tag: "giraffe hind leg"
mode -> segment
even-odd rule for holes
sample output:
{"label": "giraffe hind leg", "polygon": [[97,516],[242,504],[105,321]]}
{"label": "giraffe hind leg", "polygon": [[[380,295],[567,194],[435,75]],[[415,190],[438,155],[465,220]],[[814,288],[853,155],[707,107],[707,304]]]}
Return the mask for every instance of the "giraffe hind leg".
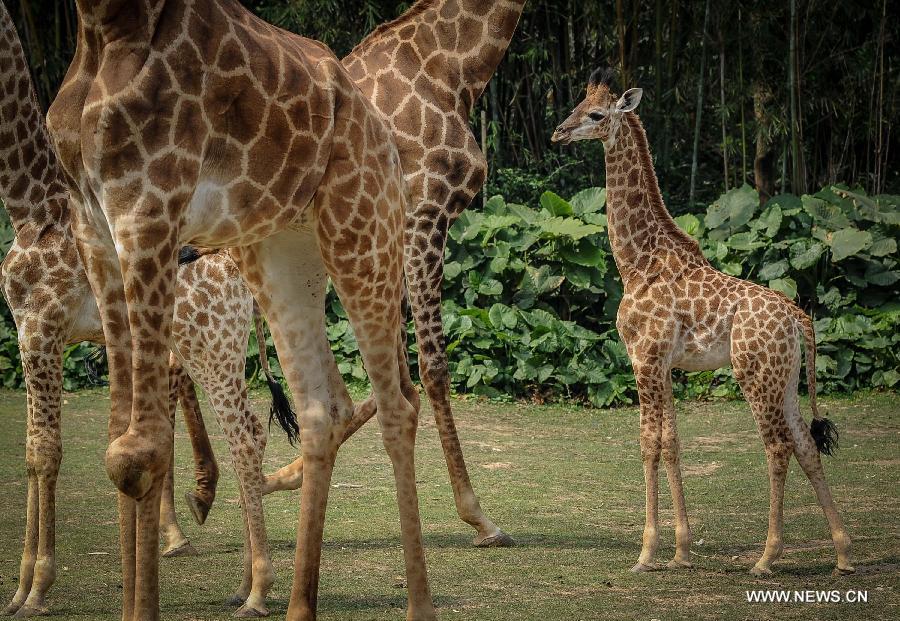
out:
{"label": "giraffe hind leg", "polygon": [[[485,515],[471,484],[450,404],[450,379],[443,333],[443,324],[441,314],[441,298],[442,270],[428,271],[428,264],[423,257],[413,256],[407,259],[410,302],[414,319],[419,352],[420,376],[434,414],[451,482],[458,515],[478,532],[473,542],[476,547],[501,547],[514,545],[514,540]],[[409,246],[406,253],[415,255],[419,252],[414,246]]]}
{"label": "giraffe hind leg", "polygon": [[850,559],[851,543],[826,481],[818,448],[810,429],[803,419],[800,409],[797,388],[799,377],[799,363],[785,396],[785,417],[794,441],[794,452],[802,469],[810,481],[828,523],[837,556],[836,572],[840,574],[852,574],[855,570]]}

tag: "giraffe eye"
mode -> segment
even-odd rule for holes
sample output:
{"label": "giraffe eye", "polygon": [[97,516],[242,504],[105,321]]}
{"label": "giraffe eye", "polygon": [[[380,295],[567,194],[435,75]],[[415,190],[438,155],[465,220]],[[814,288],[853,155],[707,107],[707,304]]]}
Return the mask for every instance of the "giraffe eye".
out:
{"label": "giraffe eye", "polygon": [[604,114],[598,111],[594,111],[588,114],[589,118],[596,122],[600,121],[604,118]]}

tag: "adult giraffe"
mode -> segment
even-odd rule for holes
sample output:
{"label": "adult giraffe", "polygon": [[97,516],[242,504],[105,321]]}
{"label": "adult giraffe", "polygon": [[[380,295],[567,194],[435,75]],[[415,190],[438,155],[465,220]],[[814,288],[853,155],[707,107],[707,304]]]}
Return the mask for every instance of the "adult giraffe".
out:
{"label": "adult giraffe", "polygon": [[[420,376],[433,409],[448,469],[459,516],[477,531],[474,544],[480,547],[513,545],[513,540],[484,515],[470,481],[449,402],[449,379],[441,313],[444,251],[449,227],[480,190],[486,178],[487,163],[470,128],[469,118],[474,106],[503,57],[518,24],[526,0],[420,0],[398,18],[375,29],[341,61],[353,79],[392,129],[411,196],[405,235],[406,277],[419,351]],[[267,478],[266,492],[299,488],[302,482],[303,460],[297,460]],[[347,434],[348,438],[376,412],[371,398],[359,405]]]}
{"label": "adult giraffe", "polygon": [[[324,287],[329,274],[350,317],[372,385],[386,448],[394,467],[406,563],[410,619],[434,619],[421,536],[413,457],[417,411],[404,395],[414,392],[405,362],[398,354],[403,275],[402,230],[407,194],[391,132],[324,45],[280,30],[255,17],[235,0],[76,0],[79,17],[76,54],[47,118],[77,207],[74,228],[94,292],[99,300],[110,363],[111,398],[110,445],[106,455],[107,473],[119,489],[120,534],[123,564],[123,621],[154,621],[159,617],[157,549],[159,497],[171,436],[165,411],[166,345],[170,336],[177,252],[182,243],[193,242],[208,247],[229,247],[245,279],[267,317],[298,411],[305,472],[288,620],[314,620],[325,509],[335,457],[354,409],[324,333]],[[254,566],[253,581],[272,578]]]}
{"label": "adult giraffe", "polygon": [[[618,97],[611,88],[612,70],[597,70],[590,76],[586,97],[555,131],[551,140],[565,144],[580,140],[597,139],[604,143],[608,195],[607,204],[610,244],[625,290],[615,321],[634,369],[640,401],[640,443],[646,487],[646,518],[641,555],[633,571],[655,570],[658,544],[658,464],[664,458],[675,514],[676,553],[669,568],[690,567],[691,534],[685,504],[680,465],[680,452],[671,385],[671,369],[712,370],[730,365],[749,404],[765,446],[770,480],[769,526],[765,550],[751,571],[756,575],[771,575],[771,566],[783,553],[783,494],[789,459],[795,454],[814,489],[829,526],[836,551],[838,573],[852,573],[849,539],[826,482],[818,452],[830,454],[837,437],[832,423],[818,414],[815,397],[815,337],[811,318],[781,293],[719,272],[708,263],[695,240],[677,226],[663,203],[643,126],[634,110],[641,100],[642,89],[631,88]],[[808,427],[800,412],[798,396],[801,341],[805,341],[807,378],[813,419]]]}
{"label": "adult giraffe", "polygon": [[[17,235],[0,269],[0,283],[16,322],[28,398],[26,449],[28,492],[25,537],[17,591],[3,612],[23,617],[47,613],[46,595],[55,578],[55,490],[62,452],[60,421],[63,347],[83,340],[104,341],[101,318],[72,234],[69,198],[31,81],[21,44],[5,6],[0,4],[0,173],[0,193]],[[229,255],[184,249],[180,256],[186,259],[178,271],[172,347],[179,357],[172,356],[169,369],[170,424],[174,425],[175,403],[180,399],[194,450],[197,488],[187,494],[188,505],[198,522],[202,523],[213,501],[218,471],[188,370],[203,385],[230,446],[232,458],[241,486],[241,503],[245,521],[245,575],[235,598],[250,601],[244,612],[263,613],[265,592],[251,592],[250,559],[255,559],[259,574],[269,564],[261,502],[262,459],[266,438],[265,427],[251,411],[247,399],[244,366],[253,300]],[[173,495],[173,465],[170,457],[160,515],[166,542],[166,557],[193,551],[175,518]],[[260,347],[260,358],[276,403],[284,396],[268,371],[264,339]],[[281,424],[290,429],[293,413],[272,407]],[[262,334],[261,317],[256,313],[257,333]]]}

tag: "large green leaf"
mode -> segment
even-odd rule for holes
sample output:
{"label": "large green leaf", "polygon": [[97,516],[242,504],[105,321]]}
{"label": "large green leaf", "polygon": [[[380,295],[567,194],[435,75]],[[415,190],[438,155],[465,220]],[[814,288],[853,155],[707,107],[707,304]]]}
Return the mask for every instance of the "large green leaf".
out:
{"label": "large green leaf", "polygon": [[589,267],[597,267],[605,264],[606,253],[598,246],[585,239],[580,239],[574,247],[568,246],[562,249],[561,254],[566,261],[582,266]]}
{"label": "large green leaf", "polygon": [[803,195],[801,199],[804,208],[807,213],[814,218],[817,224],[833,231],[849,227],[851,226],[850,221],[841,209],[837,206],[827,202],[822,199],[807,195]]}
{"label": "large green leaf", "polygon": [[895,238],[891,237],[884,237],[874,241],[869,250],[869,254],[876,257],[882,257],[897,253],[897,242]]}
{"label": "large green leaf", "polygon": [[541,231],[543,236],[552,237],[566,237],[576,240],[594,234],[603,232],[604,228],[597,225],[586,224],[575,218],[569,217],[553,217],[547,219],[535,222],[535,224]]}
{"label": "large green leaf", "polygon": [[675,221],[681,229],[690,235],[698,238],[702,231],[702,226],[700,221],[694,214],[684,214],[674,218]]}
{"label": "large green leaf", "polygon": [[900,274],[897,270],[891,269],[879,262],[872,261],[868,263],[865,273],[865,279],[870,283],[880,286],[890,286],[900,280]]}
{"label": "large green leaf", "polygon": [[573,208],[574,214],[580,216],[589,213],[594,213],[598,212],[605,206],[606,200],[606,188],[592,187],[583,190],[574,195],[569,202]]}
{"label": "large green leaf", "polygon": [[797,283],[791,278],[788,277],[784,278],[777,278],[769,281],[768,286],[772,289],[780,292],[787,296],[790,300],[796,298],[797,292]]}
{"label": "large green leaf", "polygon": [[565,278],[564,276],[552,273],[550,266],[545,265],[536,268],[531,266],[526,267],[526,272],[521,287],[524,292],[540,295],[556,289],[562,284]]}
{"label": "large green leaf", "polygon": [[872,245],[872,235],[867,231],[862,231],[853,227],[847,227],[837,231],[832,235],[831,240],[832,261],[837,262],[856,254]]}
{"label": "large green leaf", "polygon": [[721,196],[708,209],[705,219],[705,223],[708,228],[717,228],[726,224],[733,230],[742,227],[750,221],[754,214],[759,202],[758,193],[746,183],[740,187],[732,189]]}
{"label": "large green leaf", "polygon": [[817,242],[809,243],[805,241],[800,241],[793,244],[790,249],[791,255],[791,266],[798,270],[803,270],[807,269],[815,264],[825,250],[824,244]]}
{"label": "large green leaf", "polygon": [[755,231],[750,231],[748,232],[744,232],[733,235],[727,240],[727,245],[734,250],[743,251],[749,251],[764,247],[766,243],[756,240],[757,235]]}
{"label": "large green leaf", "polygon": [[772,238],[777,234],[781,226],[783,218],[783,213],[781,208],[777,203],[766,208],[757,221],[759,224],[756,228],[764,229],[764,233],[767,237]]}
{"label": "large green leaf", "polygon": [[772,263],[765,264],[758,272],[758,278],[761,280],[773,280],[782,277],[787,272],[788,266],[788,261],[783,259]]}
{"label": "large green leaf", "polygon": [[550,191],[545,191],[540,198],[540,203],[543,208],[553,216],[572,216],[574,212],[572,205],[560,196]]}

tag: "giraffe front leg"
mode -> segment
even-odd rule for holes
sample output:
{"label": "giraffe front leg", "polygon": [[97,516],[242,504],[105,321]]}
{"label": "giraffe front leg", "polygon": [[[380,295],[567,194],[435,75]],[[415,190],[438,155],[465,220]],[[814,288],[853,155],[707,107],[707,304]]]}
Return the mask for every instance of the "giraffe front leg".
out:
{"label": "giraffe front leg", "polygon": [[[163,484],[160,509],[160,529],[165,542],[165,546],[162,556],[168,558],[182,556],[197,555],[196,551],[178,524],[174,501],[174,469],[175,463],[173,442],[169,465]],[[174,433],[177,399],[181,383],[186,375],[181,368],[174,355],[170,353],[169,396],[168,402],[169,410],[169,419]]]}
{"label": "giraffe front leg", "polygon": [[20,574],[20,586],[6,612],[19,618],[48,614],[46,596],[56,577],[55,538],[56,514],[55,507],[57,479],[62,456],[62,446],[60,432],[60,402],[62,386],[62,342],[38,345],[29,343],[32,338],[41,340],[44,334],[53,332],[52,326],[29,326],[20,345],[26,378],[30,416],[26,455],[29,483],[28,514],[26,528],[26,543]]}
{"label": "giraffe front leg", "polygon": [[671,390],[666,394],[666,386],[671,386],[668,376],[670,370],[662,364],[633,361],[640,402],[640,444],[645,483],[645,523],[642,539],[642,548],[637,564],[632,568],[631,572],[657,571],[656,558],[659,541],[658,516],[658,483],[659,465],[662,449],[662,430],[663,418],[667,402],[672,402]]}
{"label": "giraffe front leg", "polygon": [[[693,566],[690,558],[691,536],[691,531],[686,508],[680,464],[680,445],[678,437],[674,405],[670,400],[664,411],[662,429],[662,453],[666,468],[668,482],[672,497],[675,517],[676,555],[666,566],[670,569],[689,568]],[[671,382],[668,389],[671,395]]]}

